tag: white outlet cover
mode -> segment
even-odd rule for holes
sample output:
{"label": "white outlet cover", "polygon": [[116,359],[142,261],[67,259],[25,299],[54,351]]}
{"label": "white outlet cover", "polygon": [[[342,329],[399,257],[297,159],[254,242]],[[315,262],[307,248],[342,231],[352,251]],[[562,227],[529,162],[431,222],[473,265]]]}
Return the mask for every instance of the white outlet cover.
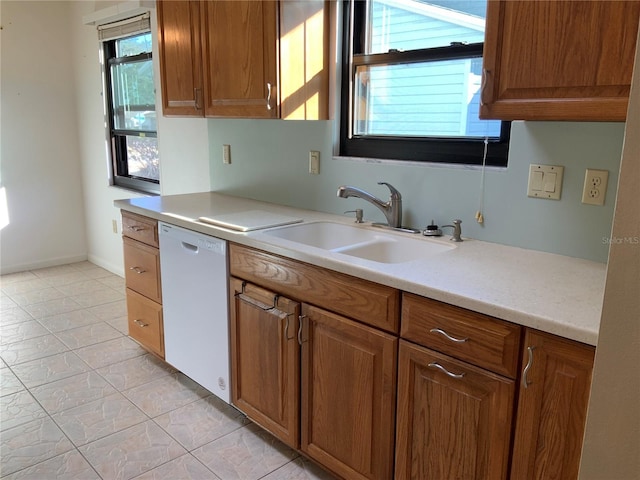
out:
{"label": "white outlet cover", "polygon": [[608,170],[586,169],[582,198],[582,203],[592,205],[604,205],[606,195],[608,180]]}
{"label": "white outlet cover", "polygon": [[559,200],[561,195],[564,166],[559,166],[530,164],[527,195],[533,198],[539,198]]}

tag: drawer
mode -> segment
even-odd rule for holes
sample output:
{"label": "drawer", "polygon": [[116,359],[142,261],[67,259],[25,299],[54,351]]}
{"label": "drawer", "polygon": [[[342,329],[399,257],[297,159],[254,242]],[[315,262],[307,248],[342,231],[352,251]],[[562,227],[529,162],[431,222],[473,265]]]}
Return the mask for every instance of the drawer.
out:
{"label": "drawer", "polygon": [[126,286],[156,302],[161,304],[161,292],[159,250],[129,238],[123,236],[124,250],[125,278]]}
{"label": "drawer", "polygon": [[404,292],[402,300],[401,337],[416,343],[497,373],[513,378],[517,377],[521,332],[521,327],[498,319],[447,304]]}
{"label": "drawer", "polygon": [[126,290],[127,303],[129,336],[137,341],[151,351],[164,358],[163,323],[162,305],[154,302],[130,289]]}
{"label": "drawer", "polygon": [[349,317],[378,328],[397,334],[399,323],[399,308],[400,294],[396,289],[325,269],[234,244],[230,244],[230,274],[244,279],[294,299],[300,300]]}
{"label": "drawer", "polygon": [[124,236],[129,237],[151,246],[155,247],[159,247],[157,221],[147,217],[131,213],[126,211],[122,211],[122,232]]}

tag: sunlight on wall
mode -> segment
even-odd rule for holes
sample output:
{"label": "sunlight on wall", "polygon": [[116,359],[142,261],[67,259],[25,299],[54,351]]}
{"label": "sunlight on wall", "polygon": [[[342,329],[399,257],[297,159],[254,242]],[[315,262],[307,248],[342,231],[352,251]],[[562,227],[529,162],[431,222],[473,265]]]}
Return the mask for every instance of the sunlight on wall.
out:
{"label": "sunlight on wall", "polygon": [[0,230],[9,224],[9,217],[8,206],[6,196],[6,192],[5,187],[0,187]]}

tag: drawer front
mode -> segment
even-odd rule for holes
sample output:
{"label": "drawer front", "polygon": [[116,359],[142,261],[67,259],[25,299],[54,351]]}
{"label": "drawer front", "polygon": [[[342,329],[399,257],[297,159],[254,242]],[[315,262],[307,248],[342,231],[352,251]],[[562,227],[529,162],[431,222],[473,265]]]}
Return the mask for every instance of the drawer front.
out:
{"label": "drawer front", "polygon": [[153,248],[124,236],[123,240],[124,246],[125,280],[127,287],[141,294],[158,303],[161,303],[161,293],[159,251],[157,248]]}
{"label": "drawer front", "polygon": [[126,289],[127,299],[128,322],[129,336],[137,341],[151,351],[164,358],[163,321],[162,307],[159,303],[154,302],[130,289]]}
{"label": "drawer front", "polygon": [[139,215],[124,211],[122,211],[122,232],[124,236],[132,238],[146,244],[157,248],[159,246],[158,235],[157,221],[153,219]]}
{"label": "drawer front", "polygon": [[399,323],[399,302],[400,298],[398,290],[354,277],[342,274],[234,244],[230,244],[230,274],[252,282],[292,298],[307,302],[360,321],[369,325],[397,334]]}
{"label": "drawer front", "polygon": [[401,337],[424,346],[468,362],[472,364],[512,378],[517,377],[521,331],[519,326],[464,309],[404,292],[402,302]]}

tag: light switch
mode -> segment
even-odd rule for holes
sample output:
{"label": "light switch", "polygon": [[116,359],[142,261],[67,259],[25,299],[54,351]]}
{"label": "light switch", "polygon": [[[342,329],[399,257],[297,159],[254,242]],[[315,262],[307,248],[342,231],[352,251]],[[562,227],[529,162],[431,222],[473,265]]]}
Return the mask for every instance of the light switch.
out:
{"label": "light switch", "polygon": [[528,187],[527,196],[535,198],[556,199],[560,199],[564,166],[558,166],[531,164],[529,172]]}

